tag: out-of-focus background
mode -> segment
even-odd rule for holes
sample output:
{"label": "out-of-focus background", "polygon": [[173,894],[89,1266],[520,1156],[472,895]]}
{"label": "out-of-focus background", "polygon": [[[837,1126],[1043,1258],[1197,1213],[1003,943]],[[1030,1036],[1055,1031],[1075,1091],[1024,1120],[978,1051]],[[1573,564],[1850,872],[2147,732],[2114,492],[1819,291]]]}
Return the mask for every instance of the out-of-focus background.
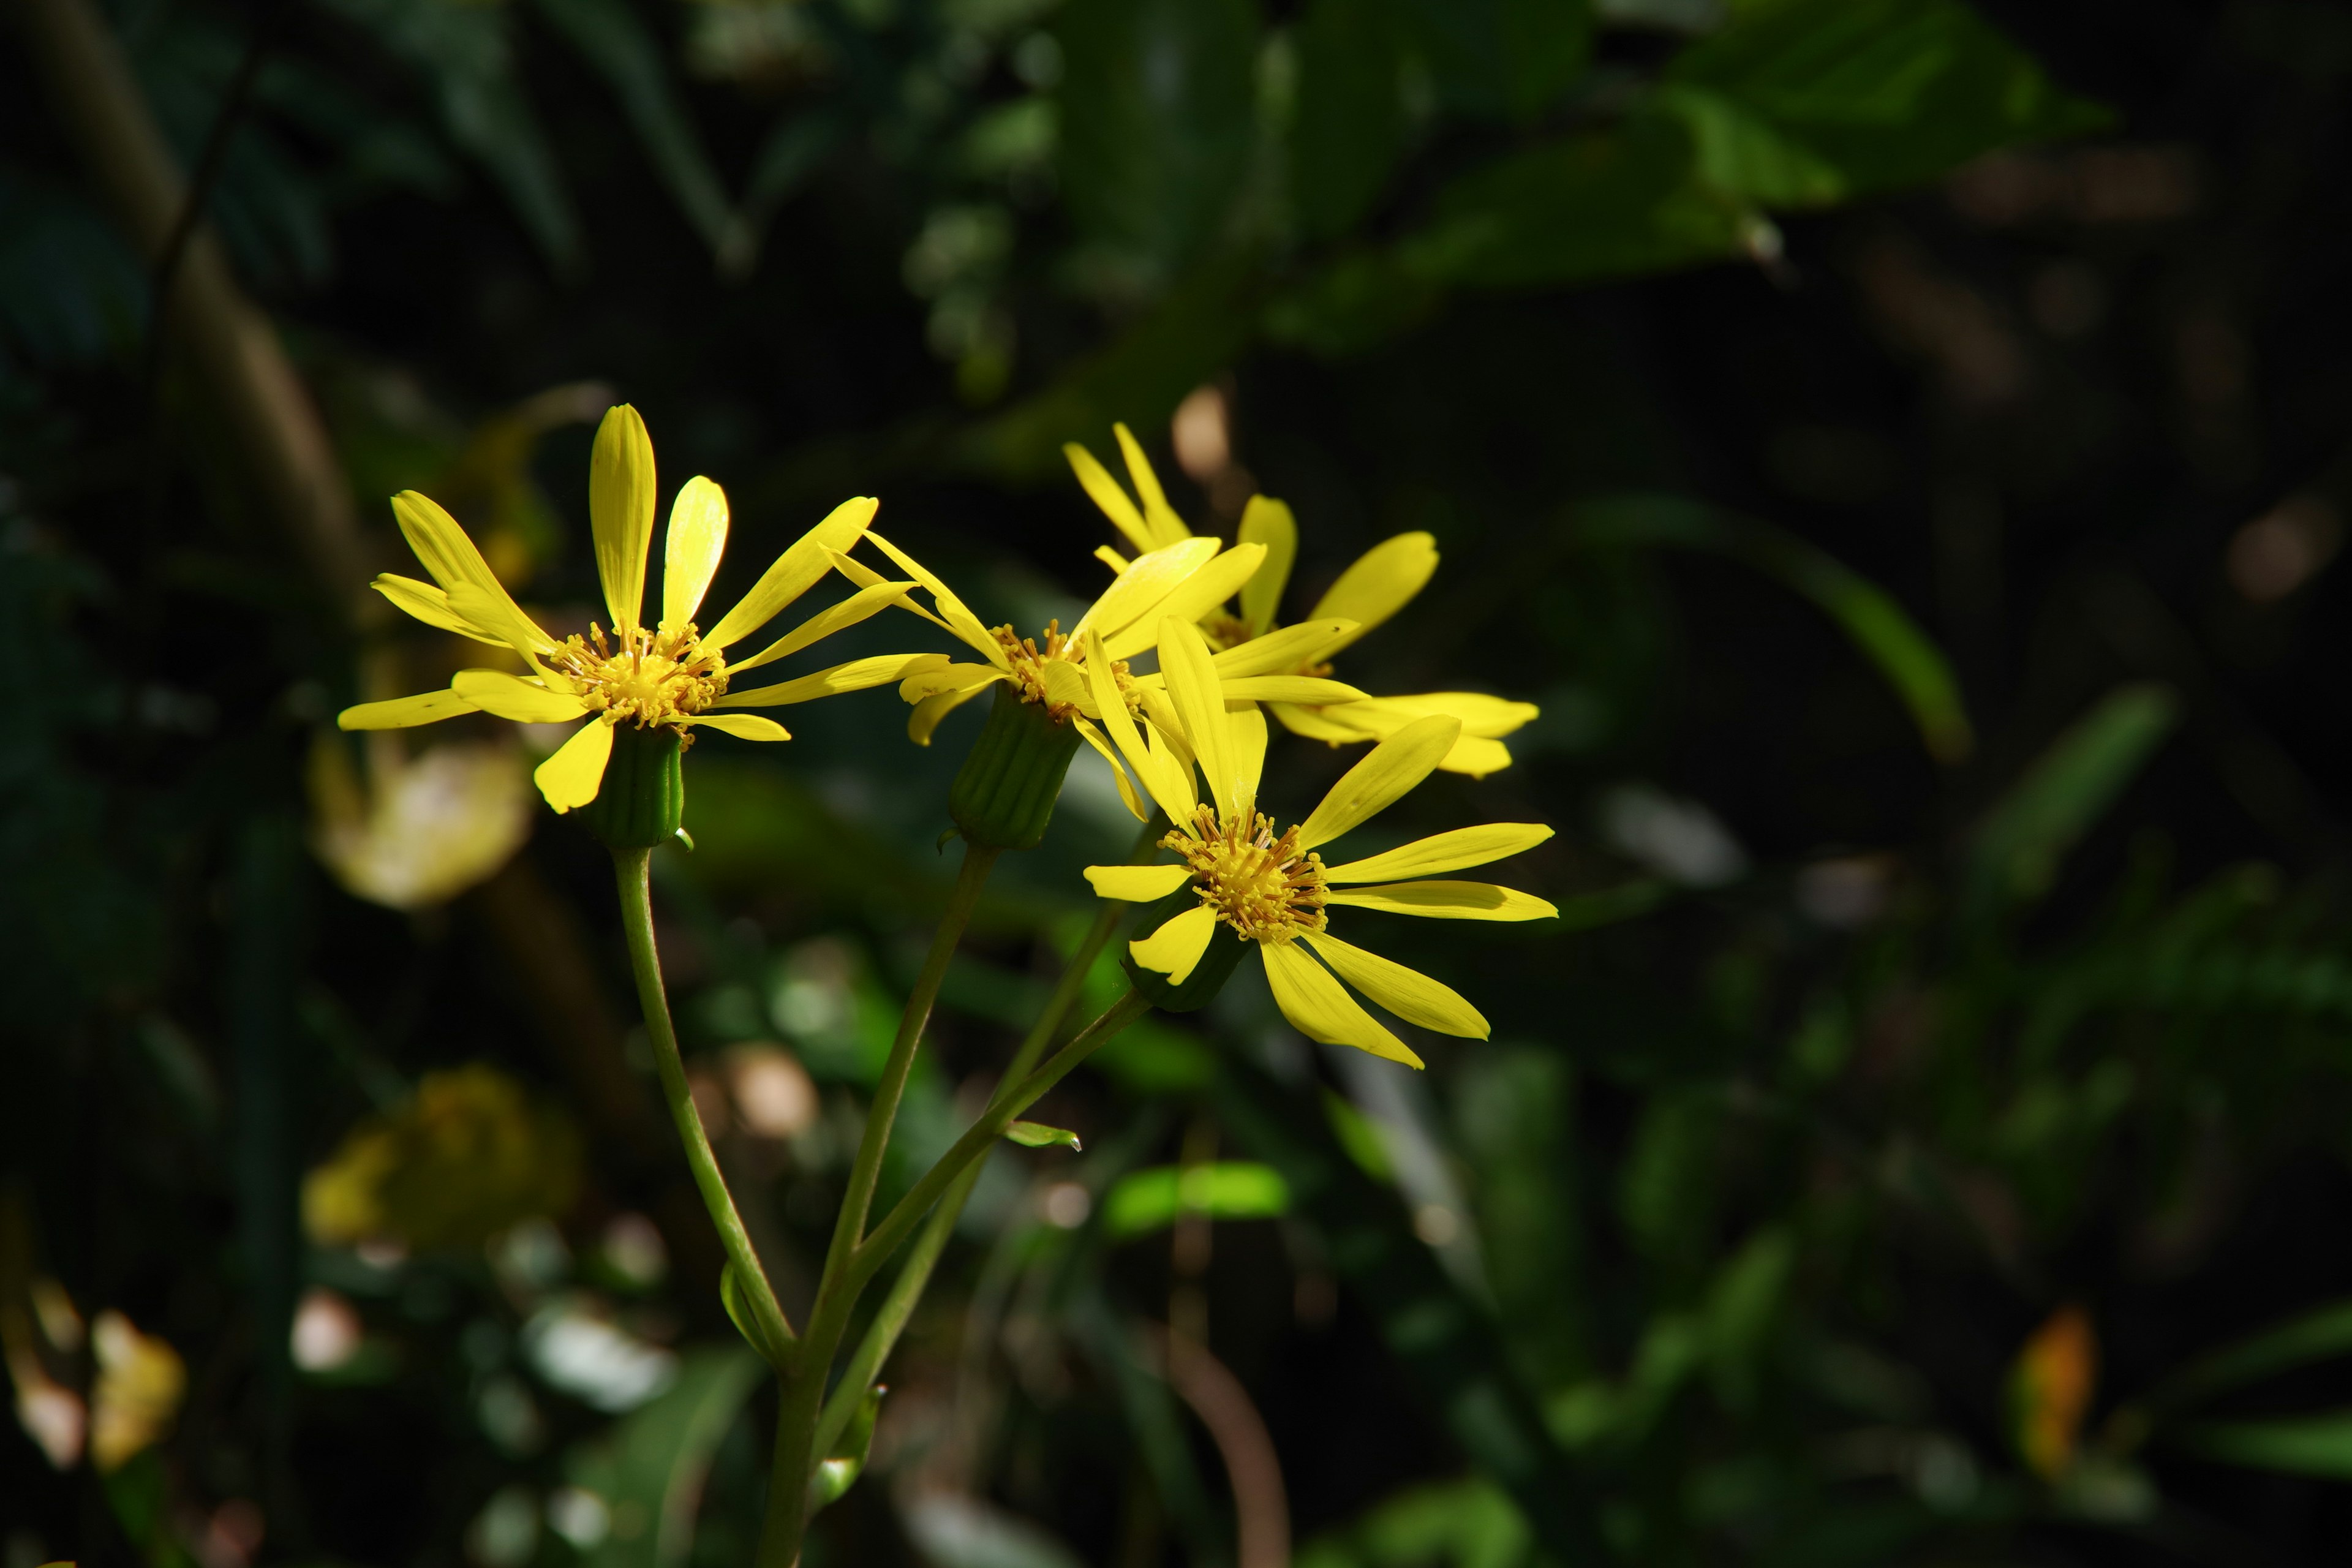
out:
{"label": "out-of-focus background", "polygon": [[[1560,832],[1510,869],[1560,921],[1365,934],[1470,994],[1496,1024],[1486,1043],[1414,1036],[1426,1074],[1304,1044],[1244,979],[1207,1013],[1141,1025],[1039,1112],[1086,1145],[1000,1154],[894,1364],[868,1474],[819,1524],[810,1566],[1262,1568],[1569,1563],[1596,1531],[1629,1563],[2252,1564],[2335,1561],[2352,1479],[2352,939],[2341,569],[2352,469],[2351,16],[2281,0],[9,0],[0,55],[0,1550],[6,1563],[714,1567],[748,1558],[773,1397],[716,1300],[717,1252],[657,1109],[599,850],[530,791],[530,737],[482,719],[365,740],[333,731],[342,704],[432,685],[469,656],[361,591],[404,559],[384,498],[416,486],[459,515],[525,604],[583,620],[596,597],[583,492],[592,422],[620,398],[646,416],[667,487],[706,472],[734,501],[723,598],[837,500],[857,493],[989,618],[1033,630],[1097,592],[1108,532],[1059,455],[1129,424],[1196,529],[1228,529],[1253,493],[1289,501],[1304,540],[1286,617],[1388,535],[1433,533],[1441,572],[1340,673],[1375,692],[1475,689],[1541,704],[1498,774],[1439,776],[1383,832],[1537,818]],[[693,852],[657,859],[656,911],[698,1096],[789,1305],[804,1300],[862,1103],[946,884],[944,790],[978,710],[918,750],[886,689],[792,710],[789,747],[706,738],[688,763]],[[1076,870],[1132,834],[1088,755],[1043,847],[1002,868],[919,1068],[890,1184],[953,1136],[1092,912]],[[1286,738],[1268,793],[1295,816],[1348,758]],[[895,615],[838,647],[943,647]]]}

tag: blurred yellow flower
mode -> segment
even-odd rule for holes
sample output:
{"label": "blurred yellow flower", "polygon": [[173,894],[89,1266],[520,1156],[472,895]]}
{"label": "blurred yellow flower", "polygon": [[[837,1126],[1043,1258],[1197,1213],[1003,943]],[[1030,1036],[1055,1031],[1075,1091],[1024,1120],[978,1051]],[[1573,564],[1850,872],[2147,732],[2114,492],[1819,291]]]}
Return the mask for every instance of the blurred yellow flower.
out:
{"label": "blurred yellow flower", "polygon": [[[1450,691],[1351,701],[1341,706],[1278,698],[1269,703],[1277,720],[1295,732],[1336,745],[1385,740],[1420,719],[1443,714],[1460,720],[1462,734],[1439,766],[1453,772],[1480,776],[1510,765],[1511,754],[1501,740],[1538,715],[1536,705],[1474,692]],[[1328,677],[1332,658],[1395,615],[1425,586],[1439,563],[1432,534],[1417,531],[1393,536],[1360,556],[1319,599],[1303,624],[1278,629],[1286,635],[1317,628],[1286,647],[1284,673]],[[1287,505],[1259,495],[1250,500],[1239,522],[1238,540],[1265,549],[1263,565],[1240,589],[1237,608],[1221,602],[1200,620],[1213,647],[1229,651],[1277,633],[1276,613],[1297,556],[1297,524]],[[1087,448],[1073,442],[1063,448],[1083,488],[1126,540],[1139,552],[1160,552],[1194,536],[1170,505],[1146,454],[1123,424],[1113,426],[1136,494],[1132,497]],[[1096,553],[1121,574],[1133,563],[1108,545]]]}
{"label": "blurred yellow flower", "polygon": [[478,1063],[425,1075],[409,1102],[355,1128],[327,1163],[309,1173],[301,1194],[304,1226],[314,1242],[333,1247],[385,1239],[417,1250],[473,1247],[525,1218],[562,1214],[572,1204],[580,1178],[581,1147],[577,1131],[557,1111],[533,1104],[520,1085],[494,1068]]}
{"label": "blurred yellow flower", "polygon": [[2081,1306],[2069,1304],[2053,1312],[2022,1345],[2011,1372],[2010,1399],[2015,1441],[2029,1468],[2046,1481],[2058,1479],[2073,1468],[2096,1378],[2098,1346],[2091,1321]]}
{"label": "blurred yellow flower", "polygon": [[649,627],[640,621],[654,529],[656,474],[650,437],[635,408],[624,404],[608,410],[596,436],[591,465],[590,510],[598,569],[612,625],[558,641],[521,611],[462,529],[434,501],[413,490],[394,498],[394,517],[436,584],[384,574],[373,586],[418,621],[518,654],[531,672],[526,677],[489,668],[460,670],[448,689],[351,707],[338,720],[344,730],[401,729],[477,710],[529,724],[588,719],[533,774],[550,805],[562,813],[595,799],[619,722],[670,727],[689,740],[691,727],[710,727],[749,741],[784,741],[790,734],[772,719],[719,710],[780,706],[880,685],[947,663],[941,655],[889,655],[855,660],[779,684],[730,692],[730,681],[746,670],[791,655],[899,601],[909,584],[875,584],[816,616],[758,653],[730,663],[723,650],[762,626],[828,574],[832,553],[853,544],[877,510],[870,497],[846,501],[781,555],[740,603],[704,634],[694,619],[722,556],[730,520],[725,493],[706,477],[691,478],[674,499],[667,537],[659,622]]}
{"label": "blurred yellow flower", "polygon": [[89,1436],[89,1457],[100,1473],[111,1473],[166,1434],[185,1390],[185,1367],[179,1354],[163,1339],[142,1334],[118,1310],[101,1311],[91,1325],[90,1339],[97,1368]]}
{"label": "blurred yellow flower", "polygon": [[[1317,849],[1363,823],[1411,791],[1437,768],[1459,739],[1460,721],[1441,714],[1415,720],[1379,744],[1336,784],[1304,822],[1280,832],[1256,807],[1267,732],[1254,705],[1229,711],[1227,692],[1202,631],[1189,621],[1171,619],[1160,630],[1160,652],[1182,749],[1140,733],[1117,699],[1098,658],[1089,658],[1087,674],[1111,734],[1145,789],[1175,826],[1160,844],[1182,856],[1181,865],[1089,867],[1085,875],[1102,898],[1135,902],[1165,900],[1189,885],[1201,900],[1129,946],[1136,963],[1181,984],[1201,962],[1220,924],[1256,947],[1278,1008],[1302,1034],[1420,1067],[1420,1058],[1352,999],[1350,985],[1397,1016],[1438,1032],[1484,1039],[1487,1021],[1457,993],[1423,974],[1340,941],[1327,930],[1329,907],[1356,906],[1429,918],[1519,921],[1554,916],[1553,905],[1529,895],[1486,883],[1413,879],[1490,862],[1545,841],[1552,830],[1538,824],[1490,824],[1439,834],[1361,860],[1327,867]],[[1192,776],[1197,763],[1213,798],[1199,800]]]}
{"label": "blurred yellow flower", "polygon": [[371,754],[365,778],[353,767],[346,743],[322,732],[314,743],[309,771],[313,850],[342,886],[356,897],[408,911],[444,903],[497,873],[527,839],[531,822],[529,773],[522,754],[510,746],[476,743],[442,744],[408,759]]}

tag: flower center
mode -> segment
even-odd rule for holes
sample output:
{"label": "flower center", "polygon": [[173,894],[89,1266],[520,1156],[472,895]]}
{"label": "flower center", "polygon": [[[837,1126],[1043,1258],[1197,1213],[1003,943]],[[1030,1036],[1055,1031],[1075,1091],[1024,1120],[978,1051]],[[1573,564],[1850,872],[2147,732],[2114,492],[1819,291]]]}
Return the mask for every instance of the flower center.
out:
{"label": "flower center", "polygon": [[[1053,699],[1045,677],[1047,663],[1057,661],[1083,670],[1083,647],[1061,633],[1057,618],[1050,621],[1039,638],[1020,638],[1009,624],[992,631],[1009,663],[1023,700],[1045,706],[1055,722],[1066,722],[1076,710],[1074,705]],[[1132,713],[1139,701],[1133,691],[1126,660],[1113,660],[1110,667],[1113,679]]]}
{"label": "flower center", "polygon": [[1299,852],[1296,825],[1276,838],[1271,820],[1261,814],[1221,823],[1213,806],[1204,804],[1196,810],[1195,835],[1171,831],[1160,844],[1183,855],[1194,873],[1196,892],[1206,905],[1246,940],[1280,945],[1300,935],[1325,930],[1323,863],[1318,854]]}
{"label": "flower center", "polygon": [[703,647],[694,624],[640,630],[621,637],[615,648],[602,627],[592,622],[587,638],[575,634],[545,660],[549,667],[569,678],[590,711],[605,713],[614,722],[630,719],[642,727],[663,725],[683,728],[686,719],[710,706],[728,688],[723,656],[719,648]]}

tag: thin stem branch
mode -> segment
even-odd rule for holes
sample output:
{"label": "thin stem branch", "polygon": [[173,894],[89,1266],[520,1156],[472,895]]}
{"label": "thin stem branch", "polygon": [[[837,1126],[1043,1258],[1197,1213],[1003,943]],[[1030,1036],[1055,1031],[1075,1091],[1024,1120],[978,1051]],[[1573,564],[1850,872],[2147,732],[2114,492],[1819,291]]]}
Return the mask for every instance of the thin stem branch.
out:
{"label": "thin stem branch", "polygon": [[[926,1223],[821,1415],[813,1451],[829,1453],[905,1330],[985,1164],[985,1160],[973,1162],[951,1184]],[[1070,959],[1045,1006],[1005,1068],[991,1103],[1030,1073],[1078,999],[1088,973],[1127,912],[1126,905],[1106,900]]]}
{"label": "thin stem branch", "polygon": [[653,1042],[661,1084],[697,1186],[719,1236],[772,1363],[782,1363],[796,1338],[778,1302],[722,1175],[715,1153],[691,1097],[667,1002],[653,926],[649,885],[650,848],[616,848],[613,851],[624,927],[648,1035]]}

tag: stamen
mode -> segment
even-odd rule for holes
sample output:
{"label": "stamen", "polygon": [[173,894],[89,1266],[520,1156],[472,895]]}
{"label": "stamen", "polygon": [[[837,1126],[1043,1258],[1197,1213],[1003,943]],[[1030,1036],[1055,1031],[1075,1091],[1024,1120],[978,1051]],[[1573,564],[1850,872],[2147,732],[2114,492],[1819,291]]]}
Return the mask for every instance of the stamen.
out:
{"label": "stamen", "polygon": [[1279,945],[1325,929],[1327,892],[1319,854],[1299,852],[1296,825],[1276,837],[1271,819],[1255,813],[1237,814],[1232,821],[1221,821],[1213,805],[1198,806],[1192,831],[1171,831],[1160,844],[1183,855],[1194,872],[1197,896],[1244,939]]}

